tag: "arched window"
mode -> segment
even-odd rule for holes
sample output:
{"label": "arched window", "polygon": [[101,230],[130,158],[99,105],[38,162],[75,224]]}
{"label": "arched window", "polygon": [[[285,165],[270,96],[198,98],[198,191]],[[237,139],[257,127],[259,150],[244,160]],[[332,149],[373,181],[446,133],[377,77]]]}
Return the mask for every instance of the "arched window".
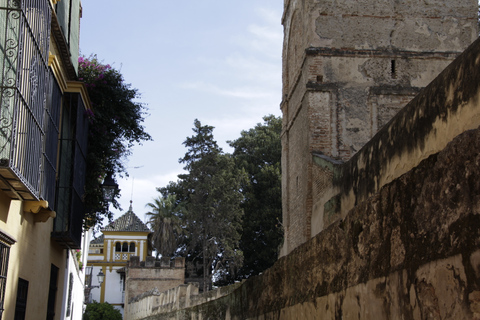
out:
{"label": "arched window", "polygon": [[115,251],[117,252],[121,252],[121,244],[120,242],[116,242],[115,247]]}
{"label": "arched window", "polygon": [[135,243],[133,242],[131,242],[129,248],[129,252],[135,252]]}
{"label": "arched window", "polygon": [[128,252],[128,242],[124,242],[122,245],[122,252]]}

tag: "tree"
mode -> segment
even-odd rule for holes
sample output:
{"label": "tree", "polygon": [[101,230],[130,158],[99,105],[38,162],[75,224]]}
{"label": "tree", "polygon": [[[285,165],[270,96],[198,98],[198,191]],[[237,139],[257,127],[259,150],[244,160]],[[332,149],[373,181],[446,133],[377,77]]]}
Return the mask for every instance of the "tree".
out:
{"label": "tree", "polygon": [[242,207],[244,211],[243,230],[240,246],[245,258],[243,266],[240,270],[238,276],[244,278],[260,273],[272,266],[278,257],[278,250],[283,241],[282,218],[281,185],[281,139],[282,121],[280,117],[270,115],[263,118],[264,124],[257,124],[255,128],[241,132],[241,137],[228,143],[234,148],[233,157],[238,168],[247,172],[248,182],[242,186],[242,192],[244,196]]}
{"label": "tree", "polygon": [[95,301],[93,303],[87,304],[85,311],[83,315],[83,320],[122,320],[122,316],[121,312],[108,303],[99,303]]}
{"label": "tree", "polygon": [[[85,82],[92,104],[93,110],[89,110],[86,115],[89,119],[89,129],[85,202],[88,212],[85,219],[85,226],[89,227],[94,225],[98,220],[102,220],[104,216],[111,219],[112,215],[108,210],[103,200],[101,184],[107,173],[127,174],[123,162],[131,153],[131,147],[136,143],[140,144],[144,141],[151,140],[150,134],[146,133],[142,124],[145,114],[145,106],[135,100],[139,98],[138,91],[125,82],[121,73],[109,65],[100,63],[96,56],[79,57],[79,80]],[[118,209],[118,202],[114,201],[113,206]],[[118,191],[115,197],[119,197]]]}
{"label": "tree", "polygon": [[193,129],[194,135],[186,138],[184,144],[188,150],[180,162],[185,164],[184,169],[188,172],[178,176],[179,180],[160,190],[164,195],[170,192],[179,195],[186,208],[183,221],[189,237],[185,239],[185,249],[188,254],[187,259],[201,259],[203,267],[204,291],[211,286],[213,274],[217,278],[233,273],[242,265],[243,255],[239,247],[243,212],[239,205],[243,198],[240,189],[245,177],[243,172],[235,168],[234,162],[230,155],[225,155],[219,147],[213,137],[213,127],[201,125],[200,121],[195,120]]}
{"label": "tree", "polygon": [[181,222],[178,214],[181,210],[180,206],[176,206],[176,196],[169,194],[168,196],[155,198],[153,203],[148,203],[146,206],[152,210],[146,214],[149,216],[149,223],[153,231],[152,242],[156,252],[157,258],[160,253],[163,257],[171,257],[177,249],[177,239],[182,233]]}

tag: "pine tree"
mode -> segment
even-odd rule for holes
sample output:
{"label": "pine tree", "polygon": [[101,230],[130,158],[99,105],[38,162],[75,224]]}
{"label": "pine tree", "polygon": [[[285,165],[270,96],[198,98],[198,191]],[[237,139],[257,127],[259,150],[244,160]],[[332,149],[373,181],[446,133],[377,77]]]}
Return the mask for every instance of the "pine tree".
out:
{"label": "pine tree", "polygon": [[243,211],[240,206],[243,197],[240,188],[245,177],[243,172],[235,168],[234,162],[230,155],[225,155],[213,137],[213,127],[201,125],[200,121],[195,120],[193,129],[194,135],[186,139],[184,143],[188,150],[180,162],[185,164],[184,168],[188,173],[180,175],[178,184],[184,188],[186,196],[186,227],[190,236],[188,250],[193,253],[199,246],[203,267],[204,291],[212,285],[212,277],[221,278],[234,272],[243,263],[243,255],[239,247]]}

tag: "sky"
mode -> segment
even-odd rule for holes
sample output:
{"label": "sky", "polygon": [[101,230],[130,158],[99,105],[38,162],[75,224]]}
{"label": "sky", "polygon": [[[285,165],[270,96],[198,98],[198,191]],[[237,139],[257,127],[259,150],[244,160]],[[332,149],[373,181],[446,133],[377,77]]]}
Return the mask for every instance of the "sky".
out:
{"label": "sky", "polygon": [[82,0],[83,11],[81,20],[80,43],[81,54],[87,56],[94,54],[105,64],[110,64],[122,73],[126,83],[130,83],[141,95],[139,102],[144,103],[147,109],[144,127],[154,140],[133,148],[132,153],[125,161],[129,177],[116,177],[121,193],[119,201],[123,211],[112,209],[116,218],[127,211],[132,199],[134,212],[145,221],[146,205],[160,195],[156,189],[176,180],[183,167],[178,161],[187,150],[182,143],[189,136],[193,135],[193,123],[196,118],[204,125],[214,126],[214,137],[225,152],[232,152],[226,141],[238,139],[242,130],[247,130],[262,122],[263,116],[272,114],[280,117],[281,87],[281,61],[283,34],[281,19],[283,8],[283,0],[186,0],[182,1],[150,0],[130,1]]}

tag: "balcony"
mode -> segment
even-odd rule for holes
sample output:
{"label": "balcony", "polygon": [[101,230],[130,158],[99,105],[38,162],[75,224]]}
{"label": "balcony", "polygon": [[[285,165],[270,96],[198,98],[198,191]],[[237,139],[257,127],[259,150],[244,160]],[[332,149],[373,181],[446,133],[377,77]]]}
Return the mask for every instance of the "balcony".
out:
{"label": "balcony", "polygon": [[51,123],[45,116],[47,96],[51,89],[51,76],[48,65],[51,13],[51,9],[48,1],[12,1],[0,0],[0,19],[2,23],[0,35],[0,182],[0,188],[13,199],[36,200],[43,198],[43,192],[48,193],[45,187],[49,181],[41,178],[42,170],[48,171],[45,166],[44,150],[46,139],[46,131]]}
{"label": "balcony", "polygon": [[[35,222],[43,222],[56,215],[52,237],[65,247],[76,248],[80,247],[84,209],[82,201],[86,167],[86,156],[88,124],[84,116],[86,108],[89,108],[89,100],[83,84],[67,80],[75,76],[70,50],[61,31],[61,25],[52,11],[49,0],[24,0],[20,1],[0,0],[0,189],[13,199],[26,200],[23,211],[35,214]],[[49,52],[51,34],[60,45],[60,56],[52,56]],[[66,64],[68,79],[60,67]],[[75,31],[68,38],[75,40]]]}
{"label": "balcony", "polygon": [[84,213],[85,211],[83,201],[84,188],[86,172],[86,162],[88,123],[87,119],[85,115],[86,108],[81,93],[64,93],[62,110],[61,129],[59,143],[59,167],[57,183],[56,210],[56,216],[54,224],[54,229],[52,233],[52,238],[60,243],[62,246],[79,249],[81,244],[81,239]]}
{"label": "balcony", "polygon": [[123,252],[115,252],[114,257],[114,261],[125,261],[125,262],[129,261],[131,256],[135,256],[136,255],[133,251],[133,253]]}

